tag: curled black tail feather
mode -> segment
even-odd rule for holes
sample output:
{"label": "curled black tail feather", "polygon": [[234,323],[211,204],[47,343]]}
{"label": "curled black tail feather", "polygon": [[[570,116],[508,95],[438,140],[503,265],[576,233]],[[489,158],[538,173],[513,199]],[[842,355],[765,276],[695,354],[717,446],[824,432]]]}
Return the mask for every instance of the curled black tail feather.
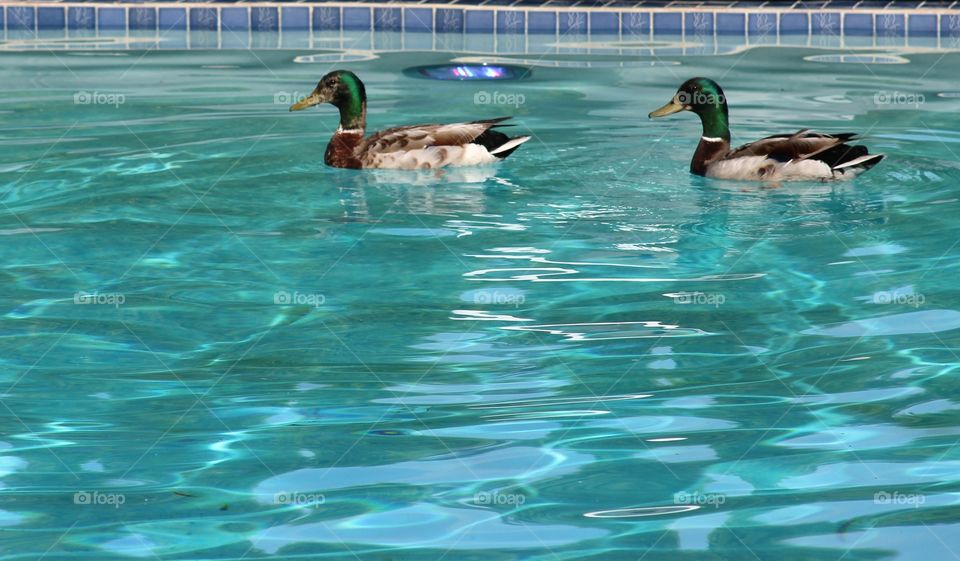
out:
{"label": "curled black tail feather", "polygon": [[[487,151],[492,153],[498,148],[511,140],[506,134],[490,129],[488,129],[471,141],[471,143],[482,145]],[[519,145],[509,149],[495,154],[496,157],[502,159],[507,157],[519,147]]]}
{"label": "curled black tail feather", "polygon": [[852,145],[840,144],[820,152],[811,158],[822,161],[833,168],[850,161],[868,154],[867,147],[860,145]]}

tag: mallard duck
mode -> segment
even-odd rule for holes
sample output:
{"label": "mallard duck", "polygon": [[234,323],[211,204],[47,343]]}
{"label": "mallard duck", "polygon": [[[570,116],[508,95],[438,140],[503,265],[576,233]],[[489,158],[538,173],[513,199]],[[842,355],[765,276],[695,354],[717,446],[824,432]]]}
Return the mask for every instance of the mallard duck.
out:
{"label": "mallard duck", "polygon": [[776,182],[787,180],[817,180],[826,181],[851,178],[875,165],[885,157],[881,154],[869,154],[866,146],[845,144],[858,138],[855,133],[823,134],[804,129],[795,133],[770,136],[731,150],[727,103],[721,87],[711,79],[699,77],[688,80],[682,84],[670,102],[649,114],[652,119],[683,111],[692,111],[700,117],[703,129],[701,138],[691,162],[690,171],[695,174],[714,178]]}
{"label": "mallard duck", "polygon": [[447,124],[429,124],[390,128],[364,138],[366,119],[366,97],[364,85],[354,73],[346,70],[336,70],[325,75],[310,95],[290,107],[290,111],[298,111],[323,103],[330,103],[338,108],[340,113],[340,124],[327,146],[324,158],[326,164],[334,167],[349,168],[427,169],[448,166],[463,166],[489,164],[503,159],[532,137],[528,136],[511,137],[492,129],[511,117]]}

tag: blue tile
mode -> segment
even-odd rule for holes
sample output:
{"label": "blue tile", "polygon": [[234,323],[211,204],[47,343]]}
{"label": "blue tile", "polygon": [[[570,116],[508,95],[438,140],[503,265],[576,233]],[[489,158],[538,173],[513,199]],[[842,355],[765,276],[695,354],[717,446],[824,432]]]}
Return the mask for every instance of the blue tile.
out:
{"label": "blue tile", "polygon": [[685,32],[688,34],[705,35],[714,33],[714,19],[712,13],[704,12],[689,12],[685,14],[684,20]]}
{"label": "blue tile", "polygon": [[850,12],[845,14],[843,21],[844,34],[849,35],[872,35],[874,31],[873,18],[872,14],[866,14]]}
{"label": "blue tile", "polygon": [[762,13],[753,13],[749,14],[748,23],[748,31],[751,38],[776,36],[777,16],[775,13],[760,12]]}
{"label": "blue tile", "polygon": [[905,17],[903,14],[884,13],[875,15],[876,35],[887,37],[894,36],[901,36],[905,34]]}
{"label": "blue tile", "polygon": [[101,7],[97,9],[98,29],[126,29],[126,14],[124,8],[109,8]]}
{"label": "blue tile", "polygon": [[487,33],[492,32],[494,27],[493,16],[493,12],[482,10],[470,10],[466,12],[466,30],[469,34],[478,32]]}
{"label": "blue tile", "polygon": [[37,24],[39,29],[65,29],[65,12],[63,7],[38,7],[37,12]]}
{"label": "blue tile", "polygon": [[936,15],[918,14],[910,14],[908,20],[909,35],[936,35],[937,29],[937,19]]}
{"label": "blue tile", "polygon": [[163,31],[173,29],[186,29],[187,25],[186,20],[186,10],[182,8],[159,8],[159,16],[160,30]]}
{"label": "blue tile", "polygon": [[8,30],[34,30],[36,22],[35,19],[35,11],[33,7],[21,6],[8,6],[6,9],[6,21]]}
{"label": "blue tile", "polygon": [[528,33],[533,34],[555,34],[557,31],[557,13],[545,11],[530,11],[527,15],[527,25]]}
{"label": "blue tile", "polygon": [[809,23],[807,13],[785,13],[780,13],[779,26],[779,30],[781,34],[808,34],[809,30]]}
{"label": "blue tile", "polygon": [[310,26],[309,7],[282,7],[282,26],[284,30],[308,30]]}
{"label": "blue tile", "polygon": [[336,7],[319,6],[315,6],[313,10],[313,30],[317,31],[324,30],[339,30],[341,18],[340,13],[340,8]]}
{"label": "blue tile", "polygon": [[590,28],[592,33],[615,33],[619,31],[620,27],[619,13],[615,12],[599,11],[591,12],[590,19]]}
{"label": "blue tile", "polygon": [[840,26],[840,14],[837,12],[821,12],[812,14],[811,21],[811,30],[813,34],[832,35],[838,35],[841,33]]}
{"label": "blue tile", "polygon": [[651,13],[647,12],[624,12],[620,14],[621,28],[622,35],[645,35],[649,34],[650,30]]}
{"label": "blue tile", "polygon": [[525,12],[516,10],[497,11],[497,33],[525,33]]}
{"label": "blue tile", "polygon": [[940,16],[940,34],[942,37],[955,38],[960,37],[960,16],[951,14],[947,15],[945,14]]}
{"label": "blue tile", "polygon": [[398,8],[374,8],[374,29],[386,31],[397,31],[401,30],[402,24],[401,10]]}
{"label": "blue tile", "polygon": [[95,10],[91,7],[75,7],[71,6],[68,10],[67,19],[68,29],[91,29],[95,28]]}
{"label": "blue tile", "polygon": [[247,8],[226,7],[221,9],[220,20],[221,30],[229,32],[247,31],[249,28],[249,21],[250,13]]}
{"label": "blue tile", "polygon": [[656,34],[665,33],[680,33],[682,30],[682,14],[670,12],[658,12],[653,14],[653,29]]}
{"label": "blue tile", "polygon": [[429,8],[405,8],[403,12],[403,23],[405,31],[418,32],[433,32],[433,10]]}
{"label": "blue tile", "polygon": [[342,11],[342,25],[344,29],[359,30],[369,30],[371,27],[371,10],[368,8],[348,7],[344,7]]}
{"label": "blue tile", "polygon": [[566,11],[562,12],[558,12],[558,30],[561,36],[573,34],[573,35],[586,33],[589,25],[587,12],[575,12]]}
{"label": "blue tile", "polygon": [[251,25],[251,29],[255,31],[275,31],[279,30],[279,13],[277,8],[273,7],[252,7],[250,15]]}
{"label": "blue tile", "polygon": [[129,21],[128,26],[131,29],[152,30],[157,28],[157,11],[153,8],[134,7],[129,9],[128,17]]}
{"label": "blue tile", "polygon": [[203,30],[216,30],[218,26],[217,23],[217,14],[215,9],[211,8],[190,8],[190,31]]}
{"label": "blue tile", "polygon": [[716,19],[716,26],[717,34],[726,35],[744,35],[746,27],[746,14],[742,13],[718,13]]}
{"label": "blue tile", "polygon": [[451,9],[441,8],[436,10],[435,17],[435,28],[437,32],[453,32],[462,33],[464,29],[464,11],[460,9]]}

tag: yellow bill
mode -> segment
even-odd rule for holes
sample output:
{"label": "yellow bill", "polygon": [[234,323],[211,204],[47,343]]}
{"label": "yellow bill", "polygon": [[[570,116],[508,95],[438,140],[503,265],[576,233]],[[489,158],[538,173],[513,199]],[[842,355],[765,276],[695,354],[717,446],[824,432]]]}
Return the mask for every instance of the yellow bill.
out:
{"label": "yellow bill", "polygon": [[305,109],[319,104],[323,102],[318,95],[313,94],[290,106],[289,111],[297,111]]}
{"label": "yellow bill", "polygon": [[678,103],[674,100],[671,101],[648,115],[649,118],[656,118],[665,116],[679,112],[685,109],[684,105]]}

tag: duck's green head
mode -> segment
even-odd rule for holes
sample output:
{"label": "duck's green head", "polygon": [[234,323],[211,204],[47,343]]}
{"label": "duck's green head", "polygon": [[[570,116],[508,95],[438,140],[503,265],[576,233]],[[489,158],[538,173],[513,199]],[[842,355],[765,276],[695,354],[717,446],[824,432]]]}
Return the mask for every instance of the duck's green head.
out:
{"label": "duck's green head", "polygon": [[330,103],[340,109],[341,119],[341,127],[346,129],[363,128],[366,98],[364,85],[354,73],[347,70],[335,70],[325,75],[319,82],[311,94],[304,99],[290,107],[290,111],[298,111],[324,103]]}
{"label": "duck's green head", "polygon": [[649,114],[650,118],[662,117],[682,111],[690,111],[696,113],[701,119],[705,136],[729,140],[728,115],[727,105],[723,91],[717,83],[709,78],[697,77],[688,80],[682,84],[670,102]]}

